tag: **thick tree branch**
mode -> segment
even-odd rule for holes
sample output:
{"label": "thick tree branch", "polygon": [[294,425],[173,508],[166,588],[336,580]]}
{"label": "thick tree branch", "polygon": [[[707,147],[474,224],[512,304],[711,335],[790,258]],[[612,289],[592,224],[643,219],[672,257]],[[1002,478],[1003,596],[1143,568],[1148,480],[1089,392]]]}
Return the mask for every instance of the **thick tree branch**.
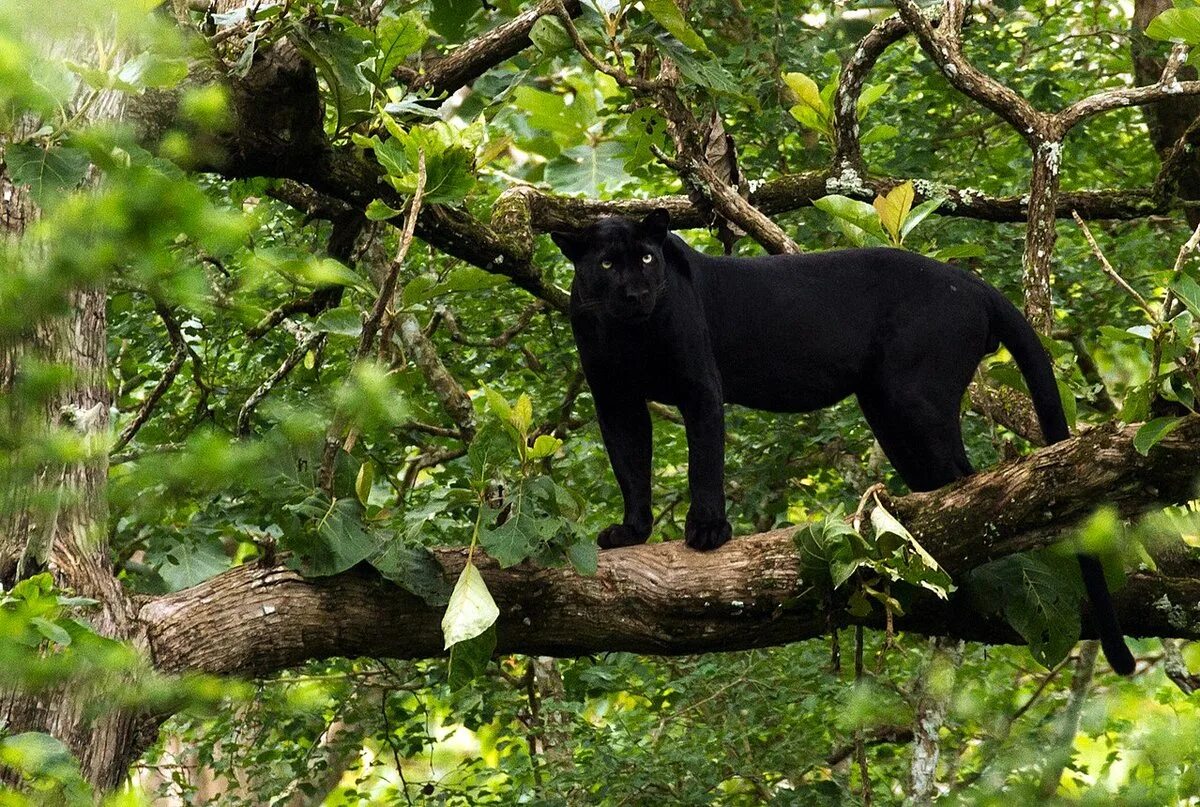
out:
{"label": "thick tree branch", "polygon": [[537,20],[549,14],[555,14],[559,6],[564,6],[569,19],[579,14],[582,9],[578,0],[544,0],[536,6],[459,47],[448,55],[426,65],[423,73],[401,65],[394,74],[397,79],[414,88],[422,87],[431,90],[436,94],[451,93],[475,80],[488,71],[531,46],[529,34]]}
{"label": "thick tree branch", "polygon": [[[652,653],[695,653],[776,645],[825,634],[831,622],[822,585],[803,571],[788,528],[737,539],[714,553],[695,553],[678,541],[603,552],[595,577],[582,577],[572,571],[523,565],[503,570],[476,552],[484,576],[501,609],[498,651],[565,656],[616,650]],[[235,568],[195,588],[150,600],[139,610],[156,664],[169,671],[200,670],[216,673],[263,674],[315,657],[369,655],[415,658],[442,655],[441,608],[430,606],[362,568],[333,577],[306,579],[284,567],[251,565]],[[945,490],[893,499],[887,505],[961,584],[967,571],[1002,555],[1046,546],[1101,502],[1115,504],[1126,516],[1193,496],[1195,469],[1200,466],[1200,417],[1193,416],[1143,458],[1131,447],[1137,425],[1102,427],[978,475]],[[1194,574],[1195,559],[1183,558],[1178,569],[1164,562],[1161,574],[1134,573],[1116,597],[1124,628],[1131,635],[1200,638],[1200,617],[1185,604],[1200,601],[1200,575]],[[965,592],[946,603],[931,597],[916,600],[896,624],[899,629],[993,643],[1018,641],[1007,624],[971,609]],[[434,550],[449,580],[458,575],[465,561],[465,548]],[[839,607],[831,623],[847,624],[851,618]]]}

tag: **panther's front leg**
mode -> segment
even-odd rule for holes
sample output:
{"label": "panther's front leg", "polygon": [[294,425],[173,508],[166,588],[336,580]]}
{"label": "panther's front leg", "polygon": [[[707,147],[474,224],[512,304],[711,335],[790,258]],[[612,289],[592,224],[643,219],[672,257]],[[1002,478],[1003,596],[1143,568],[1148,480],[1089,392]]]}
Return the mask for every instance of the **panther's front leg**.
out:
{"label": "panther's front leg", "polygon": [[709,550],[719,547],[731,538],[732,531],[726,515],[723,479],[724,449],[724,413],[721,393],[717,390],[705,385],[686,397],[679,407],[684,419],[688,446],[691,504],[685,522],[685,543],[694,550]]}
{"label": "panther's front leg", "polygon": [[650,535],[652,524],[650,500],[651,486],[652,427],[645,400],[628,393],[605,389],[605,384],[593,382],[593,395],[602,436],[610,461],[624,500],[624,517],[622,523],[610,525],[601,531],[598,537],[598,545],[602,549],[645,543]]}

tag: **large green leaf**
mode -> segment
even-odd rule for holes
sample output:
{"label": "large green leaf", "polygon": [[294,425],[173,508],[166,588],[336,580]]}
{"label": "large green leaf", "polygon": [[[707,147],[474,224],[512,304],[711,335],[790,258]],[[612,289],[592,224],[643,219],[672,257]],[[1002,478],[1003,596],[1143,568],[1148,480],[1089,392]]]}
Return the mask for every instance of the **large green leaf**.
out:
{"label": "large green leaf", "polygon": [[1178,427],[1183,419],[1177,416],[1163,416],[1150,421],[1142,425],[1138,430],[1134,439],[1134,448],[1145,457],[1153,447]]}
{"label": "large green leaf", "polygon": [[308,576],[323,576],[337,574],[368,558],[376,551],[377,543],[367,531],[361,520],[361,505],[353,498],[340,499],[331,504],[325,493],[314,493],[298,504],[285,505],[284,510],[291,513],[299,520],[294,531],[287,531],[288,539],[284,546],[294,552],[293,564]]}
{"label": "large green leaf", "polygon": [[703,52],[708,52],[708,48],[703,40],[687,22],[683,17],[679,8],[673,0],[642,0],[642,4],[658,23],[682,43],[693,50]]}
{"label": "large green leaf", "polygon": [[978,607],[986,611],[1002,612],[1008,622],[1027,642],[1034,658],[1046,667],[1052,667],[1064,658],[1079,640],[1081,632],[1080,605],[1082,594],[1077,571],[1065,568],[1063,561],[1070,558],[1057,558],[1046,553],[1011,555],[975,569],[970,576],[970,588]]}
{"label": "large green leaf", "polygon": [[547,165],[545,171],[545,179],[558,193],[573,194],[595,197],[605,192],[613,192],[635,181],[625,170],[625,147],[616,141],[606,141],[595,146],[583,145],[567,149]]}
{"label": "large green leaf", "polygon": [[1149,38],[1182,42],[1193,45],[1200,44],[1200,7],[1167,9],[1153,19],[1146,28],[1146,34]]}
{"label": "large green leaf", "polygon": [[887,241],[876,209],[870,204],[838,194],[831,194],[814,201],[814,206],[833,216],[837,225],[856,246],[883,246]]}
{"label": "large green leaf", "polygon": [[431,606],[444,605],[448,602],[451,589],[445,578],[442,567],[429,548],[398,538],[387,542],[382,552],[371,558],[370,563],[386,578],[419,597]]}
{"label": "large green leaf", "polygon": [[174,592],[200,583],[211,578],[230,567],[230,559],[220,542],[214,535],[205,538],[179,541],[172,545],[157,568],[158,573]]}
{"label": "large green leaf", "polygon": [[496,629],[494,624],[473,638],[458,642],[451,647],[448,668],[448,684],[451,691],[457,691],[472,681],[482,676],[494,652],[497,640]]}
{"label": "large green leaf", "polygon": [[375,29],[375,41],[378,51],[376,70],[378,77],[382,80],[386,80],[395,68],[403,62],[406,57],[420,50],[429,36],[421,14],[414,10],[397,17],[386,16],[381,19]]}
{"label": "large green leaf", "polygon": [[465,32],[467,24],[473,15],[483,7],[477,0],[433,0],[433,8],[429,15],[430,25],[440,34],[453,44],[461,41]]}
{"label": "large green leaf", "polygon": [[29,186],[31,199],[43,206],[57,193],[75,188],[85,177],[89,163],[88,155],[80,149],[60,146],[44,148],[32,143],[17,143],[4,147],[4,160],[8,174],[14,183]]}

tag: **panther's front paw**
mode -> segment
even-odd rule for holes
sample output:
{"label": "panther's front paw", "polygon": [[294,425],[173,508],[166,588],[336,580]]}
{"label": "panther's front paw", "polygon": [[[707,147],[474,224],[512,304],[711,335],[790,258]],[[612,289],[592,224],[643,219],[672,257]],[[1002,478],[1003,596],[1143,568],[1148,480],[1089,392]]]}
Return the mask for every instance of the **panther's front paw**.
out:
{"label": "panther's front paw", "polygon": [[641,534],[626,524],[612,524],[601,531],[598,536],[597,542],[600,549],[609,549],[618,547],[631,546],[645,543],[649,537],[649,533]]}
{"label": "panther's front paw", "polygon": [[689,517],[686,522],[684,539],[687,546],[700,551],[705,551],[715,549],[730,540],[732,533],[731,525],[726,519],[706,520],[693,520]]}

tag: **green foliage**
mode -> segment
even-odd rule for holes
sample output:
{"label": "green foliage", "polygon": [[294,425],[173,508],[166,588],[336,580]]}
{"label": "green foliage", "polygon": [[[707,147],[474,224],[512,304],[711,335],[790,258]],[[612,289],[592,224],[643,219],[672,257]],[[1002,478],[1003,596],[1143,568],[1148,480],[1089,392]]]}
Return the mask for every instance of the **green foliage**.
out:
{"label": "green foliage", "polygon": [[954,587],[949,577],[899,521],[889,513],[876,496],[870,518],[873,534],[869,537],[860,532],[856,523],[860,516],[847,519],[840,507],[822,520],[807,524],[795,531],[793,538],[806,570],[824,580],[834,589],[840,588],[853,578],[855,583],[848,596],[848,611],[860,619],[871,612],[870,600],[874,599],[886,610],[894,614],[903,614],[903,607],[891,589],[892,584],[922,588],[945,600]]}
{"label": "green foliage", "polygon": [[[953,607],[990,609],[1016,628],[1031,648],[965,646],[958,664],[938,663],[922,637],[866,631],[862,680],[854,682],[850,632],[770,650],[673,659],[617,653],[554,662],[539,672],[532,659],[494,655],[497,637],[480,551],[502,564],[570,564],[584,574],[596,571],[595,532],[621,512],[587,390],[569,394],[577,368],[569,327],[506,279],[413,243],[388,311],[412,316],[474,405],[471,442],[396,334],[380,333],[367,361],[357,361],[365,314],[376,303],[378,270],[396,254],[396,228],[382,226],[352,264],[327,257],[331,226],[283,204],[273,181],[187,174],[233,118],[219,86],[182,88],[180,125],[151,153],[120,126],[84,127],[73,111],[99,103],[102,90],[135,97],[175,86],[195,53],[141,2],[0,3],[0,123],[5,174],[44,208],[42,223],[0,253],[0,342],[70,310],[69,294],[107,283],[112,430],[86,440],[70,428],[46,428],[41,414],[74,374],[46,356],[28,356],[0,403],[0,484],[31,492],[33,512],[44,520],[60,505],[31,482],[72,462],[101,455],[151,398],[179,349],[162,315],[178,328],[185,361],[137,434],[113,456],[108,491],[110,556],[123,584],[140,595],[177,591],[244,563],[277,556],[312,576],[365,564],[435,607],[448,607],[450,658],[403,664],[383,659],[333,659],[256,683],[154,677],[130,647],[97,637],[88,626],[96,607],[36,577],[0,595],[0,689],[74,687],[98,710],[130,705],[179,713],[143,762],[171,772],[160,781],[139,768],[136,786],[199,802],[204,770],[226,805],[322,798],[315,771],[346,765],[324,803],[751,804],[857,804],[863,787],[857,765],[830,759],[863,731],[876,804],[901,803],[911,758],[908,743],[879,741],[912,726],[925,682],[947,702],[937,774],[955,804],[1034,803],[1075,665],[1047,674],[1080,635],[1078,573],[1070,550],[1009,557],[962,580]],[[422,69],[524,10],[525,3],[440,0],[382,4],[377,22],[331,0],[213,14],[226,62],[243,74],[265,50],[285,37],[316,64],[330,143],[376,161],[389,184],[367,210],[372,221],[402,223],[425,159],[425,202],[487,220],[501,193],[518,183],[588,199],[680,194],[680,179],[653,154],[671,148],[662,116],[577,56],[559,20],[544,16],[529,34],[535,46],[490,70],[450,100],[396,82],[396,68]],[[670,57],[697,114],[717,108],[750,181],[829,168],[835,81],[870,22],[891,12],[874,4],[690,3],[586,2],[575,24],[592,50],[612,64]],[[1019,198],[1028,180],[1028,151],[1022,137],[953,91],[909,38],[886,50],[858,102],[870,171],[928,182],[898,186],[875,202],[836,180],[816,207],[774,217],[808,251],[852,244],[896,245],[955,262],[1020,300],[1023,227],[962,219],[937,198],[939,184]],[[1070,224],[1060,227],[1053,268],[1057,339],[1049,341],[1067,410],[1081,427],[1108,421],[1107,395],[1150,456],[1194,401],[1200,282],[1193,257],[1173,266],[1189,230],[1178,215],[1097,226],[1104,253],[1148,302],[1149,312],[1114,287]],[[794,524],[805,579],[834,587],[859,615],[953,592],[950,580],[881,506],[858,532],[842,517],[889,468],[870,465],[871,437],[852,403],[795,417],[731,409],[727,445],[730,511],[738,533]],[[1057,797],[1089,803],[1171,804],[1195,797],[1198,708],[1154,665],[1130,683],[1098,675]],[[966,29],[967,55],[1046,110],[1060,107],[1133,72],[1129,50],[1108,33],[1129,27],[1120,4],[1001,3]],[[1065,189],[1149,186],[1159,166],[1138,111],[1100,115],[1066,141],[1061,172]],[[1104,510],[1080,530],[1079,545],[1104,552],[1116,586],[1122,563],[1151,565],[1160,551],[1194,554],[1200,540],[1195,514],[1179,507],[1132,529]],[[93,798],[61,747],[41,734],[0,738],[0,761],[25,773],[29,800],[84,804]],[[655,541],[681,537],[688,451],[681,427],[655,423]],[[1018,439],[969,411],[963,424],[977,468],[1027,448]],[[475,544],[464,584],[446,580],[431,547]],[[1182,5],[1152,23],[1150,35],[1193,42],[1193,5]],[[544,237],[530,247],[547,280],[565,288],[570,271]],[[328,489],[318,476],[333,423],[342,426]],[[1024,387],[1003,356],[984,368],[989,381]],[[243,406],[289,360],[292,366],[239,426]],[[86,44],[68,64],[40,45],[76,39]],[[706,230],[684,235],[708,251],[721,248]],[[1181,657],[1194,676],[1200,657],[1194,644]],[[283,309],[283,323],[248,334]],[[1097,374],[1080,370],[1085,350]]]}
{"label": "green foliage", "polygon": [[870,204],[838,194],[831,194],[814,201],[814,206],[834,217],[835,222],[849,240],[857,247],[889,245],[900,248],[912,230],[945,203],[943,198],[932,198],[913,208],[914,190],[911,180],[893,187],[886,195],[880,195]]}

